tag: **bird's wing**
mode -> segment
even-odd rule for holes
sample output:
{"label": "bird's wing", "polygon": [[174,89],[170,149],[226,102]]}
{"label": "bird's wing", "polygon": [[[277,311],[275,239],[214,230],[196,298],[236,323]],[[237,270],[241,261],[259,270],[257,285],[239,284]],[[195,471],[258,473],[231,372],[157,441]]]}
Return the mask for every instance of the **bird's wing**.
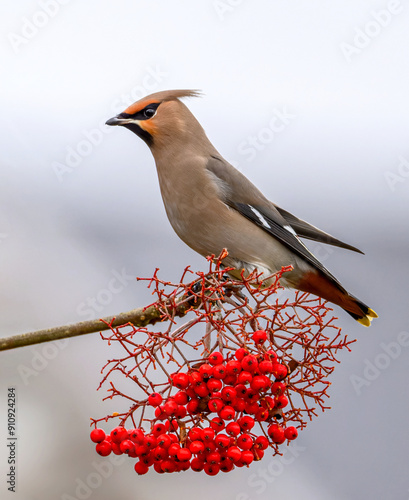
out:
{"label": "bird's wing", "polygon": [[338,281],[308,249],[301,241],[294,230],[273,204],[268,200],[264,196],[247,178],[221,157],[212,156],[208,162],[206,168],[214,177],[224,202],[229,206],[234,209],[278,240],[288,248],[300,256],[313,266],[339,285]]}
{"label": "bird's wing", "polygon": [[275,207],[297,234],[300,237],[328,244],[364,254],[361,250],[351,245],[347,244],[301,219],[298,218],[275,204]]}

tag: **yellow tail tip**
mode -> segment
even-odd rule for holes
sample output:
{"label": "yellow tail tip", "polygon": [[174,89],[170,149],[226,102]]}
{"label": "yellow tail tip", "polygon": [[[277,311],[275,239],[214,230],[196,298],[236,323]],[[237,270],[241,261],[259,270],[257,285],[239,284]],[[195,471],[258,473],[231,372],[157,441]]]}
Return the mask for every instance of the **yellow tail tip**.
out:
{"label": "yellow tail tip", "polygon": [[369,308],[368,310],[368,314],[367,315],[371,318],[378,318],[378,315],[373,309]]}
{"label": "yellow tail tip", "polygon": [[369,327],[373,318],[369,318],[368,316],[363,316],[365,317],[359,318],[357,320],[358,322],[363,325],[367,327]]}
{"label": "yellow tail tip", "polygon": [[357,321],[361,324],[367,327],[369,327],[370,326],[373,319],[378,317],[377,313],[373,310],[369,308],[368,307],[368,311],[367,315],[361,318],[358,318]]}

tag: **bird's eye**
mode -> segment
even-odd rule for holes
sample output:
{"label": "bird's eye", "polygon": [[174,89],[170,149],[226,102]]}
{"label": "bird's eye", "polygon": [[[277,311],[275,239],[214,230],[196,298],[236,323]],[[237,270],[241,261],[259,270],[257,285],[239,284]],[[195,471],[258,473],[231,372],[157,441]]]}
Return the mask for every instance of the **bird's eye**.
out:
{"label": "bird's eye", "polygon": [[148,108],[143,111],[144,117],[148,119],[153,117],[156,114],[156,110],[151,108]]}

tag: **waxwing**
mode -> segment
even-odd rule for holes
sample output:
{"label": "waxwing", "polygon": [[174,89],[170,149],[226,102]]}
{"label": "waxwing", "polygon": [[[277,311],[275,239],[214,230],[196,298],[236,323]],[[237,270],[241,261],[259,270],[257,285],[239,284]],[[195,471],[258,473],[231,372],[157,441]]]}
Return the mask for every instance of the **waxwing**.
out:
{"label": "waxwing", "polygon": [[126,127],[140,137],[149,147],[155,160],[161,193],[168,218],[177,235],[190,247],[203,256],[219,255],[225,247],[229,253],[223,262],[225,266],[236,268],[230,274],[235,278],[240,279],[242,272],[247,275],[255,270],[267,277],[287,266],[294,268],[282,276],[280,283],[285,286],[314,294],[341,307],[361,324],[368,326],[377,315],[373,310],[345,290],[339,282],[307,248],[299,238],[304,238],[340,247],[362,253],[358,249],[339,240],[272,203],[241,173],[225,160],[210,142],[200,124],[180,99],[200,95],[196,90],[169,90],[152,94],[134,103],[123,112],[107,121],[107,125],[118,125]]}

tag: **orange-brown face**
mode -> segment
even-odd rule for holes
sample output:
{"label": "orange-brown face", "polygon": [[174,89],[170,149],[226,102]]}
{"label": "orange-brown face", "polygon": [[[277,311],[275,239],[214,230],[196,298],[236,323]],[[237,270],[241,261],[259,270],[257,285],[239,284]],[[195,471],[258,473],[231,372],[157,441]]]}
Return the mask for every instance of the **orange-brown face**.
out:
{"label": "orange-brown face", "polygon": [[131,105],[123,112],[112,118],[105,123],[108,125],[120,125],[125,127],[132,131],[141,138],[152,148],[155,143],[158,144],[171,138],[177,137],[189,130],[189,124],[195,123],[195,119],[184,105],[178,99],[185,97],[196,97],[200,95],[199,91],[189,90],[166,90],[154,93],[138,101]]}
{"label": "orange-brown face", "polygon": [[112,118],[105,123],[108,125],[122,125],[134,132],[150,146],[152,145],[154,138],[158,131],[158,127],[155,121],[155,116],[158,108],[161,102],[156,99],[151,99],[147,98],[136,102],[130,106],[123,112]]}

